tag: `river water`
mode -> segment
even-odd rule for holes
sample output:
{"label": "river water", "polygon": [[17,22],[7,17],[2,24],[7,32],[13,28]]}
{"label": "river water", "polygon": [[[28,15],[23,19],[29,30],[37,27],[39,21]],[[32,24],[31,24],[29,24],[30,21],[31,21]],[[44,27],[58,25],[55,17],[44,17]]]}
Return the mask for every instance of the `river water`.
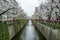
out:
{"label": "river water", "polygon": [[24,40],[39,40],[39,38],[33,25],[32,24],[31,20],[29,20],[29,22],[27,26],[26,27],[26,28],[21,36],[21,38],[19,39]]}
{"label": "river water", "polygon": [[29,20],[29,21],[25,28],[23,29],[25,30],[23,30],[17,34],[18,35],[11,40],[42,40],[40,39],[45,40],[45,39],[44,37],[43,39],[41,33],[37,32],[36,28],[33,26],[35,25],[33,25],[31,20]]}

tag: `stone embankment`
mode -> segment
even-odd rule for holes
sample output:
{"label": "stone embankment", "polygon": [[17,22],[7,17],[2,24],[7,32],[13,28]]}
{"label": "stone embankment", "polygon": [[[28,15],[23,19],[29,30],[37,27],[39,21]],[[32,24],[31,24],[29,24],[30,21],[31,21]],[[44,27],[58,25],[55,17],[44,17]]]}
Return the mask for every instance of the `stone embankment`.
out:
{"label": "stone embankment", "polygon": [[8,27],[9,34],[10,36],[9,35],[10,40],[23,28],[27,23],[27,20],[17,20],[8,22],[7,21]]}
{"label": "stone embankment", "polygon": [[45,25],[35,21],[33,21],[33,23],[35,26],[35,28],[36,26],[39,30],[44,36],[47,40],[60,40],[60,30],[58,29],[54,29]]}

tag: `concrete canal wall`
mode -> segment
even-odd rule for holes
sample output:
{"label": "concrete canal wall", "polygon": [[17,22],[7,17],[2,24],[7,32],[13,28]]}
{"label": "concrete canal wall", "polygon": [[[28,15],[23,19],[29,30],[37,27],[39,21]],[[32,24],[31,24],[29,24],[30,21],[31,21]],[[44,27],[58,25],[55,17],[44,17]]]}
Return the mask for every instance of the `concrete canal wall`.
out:
{"label": "concrete canal wall", "polygon": [[[17,21],[12,22],[11,20],[10,22],[7,22],[8,25],[9,36],[10,40],[24,27],[24,25],[26,25],[27,24],[27,21],[25,20],[24,23],[22,21],[21,22],[19,22],[19,25]],[[21,22],[22,22],[22,23]],[[23,25],[22,24],[23,24]]]}
{"label": "concrete canal wall", "polygon": [[45,37],[47,40],[60,40],[60,30],[56,29],[53,29],[49,27],[38,22],[33,22],[34,24]]}
{"label": "concrete canal wall", "polygon": [[13,38],[15,34],[15,32],[14,27],[12,23],[13,23],[13,21],[9,21],[8,23],[7,21],[8,26],[9,36],[10,40],[12,39],[10,38]]}
{"label": "concrete canal wall", "polygon": [[11,40],[14,36],[15,34],[14,26],[12,25],[11,24],[8,28],[10,36],[9,36]]}

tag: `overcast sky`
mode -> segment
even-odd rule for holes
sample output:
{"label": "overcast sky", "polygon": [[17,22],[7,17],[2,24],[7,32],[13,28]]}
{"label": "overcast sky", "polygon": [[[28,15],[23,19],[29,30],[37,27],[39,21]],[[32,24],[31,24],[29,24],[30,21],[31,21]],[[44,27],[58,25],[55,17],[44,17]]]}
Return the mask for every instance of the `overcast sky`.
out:
{"label": "overcast sky", "polygon": [[38,7],[42,1],[46,1],[44,0],[39,0],[41,1],[37,0],[16,0],[18,3],[20,7],[21,5],[22,10],[23,8],[24,10],[27,14],[28,16],[32,16],[33,12],[34,14],[35,8],[36,7]]}

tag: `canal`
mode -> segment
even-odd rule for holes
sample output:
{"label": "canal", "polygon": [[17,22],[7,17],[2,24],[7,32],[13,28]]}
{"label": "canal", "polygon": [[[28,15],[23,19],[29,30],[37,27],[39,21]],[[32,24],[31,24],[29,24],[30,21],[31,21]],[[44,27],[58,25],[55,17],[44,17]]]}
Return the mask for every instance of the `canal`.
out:
{"label": "canal", "polygon": [[29,21],[25,28],[21,29],[21,31],[16,34],[14,38],[11,39],[13,40],[46,40],[46,39],[36,27],[33,26],[35,25],[33,25],[31,20],[29,20]]}

